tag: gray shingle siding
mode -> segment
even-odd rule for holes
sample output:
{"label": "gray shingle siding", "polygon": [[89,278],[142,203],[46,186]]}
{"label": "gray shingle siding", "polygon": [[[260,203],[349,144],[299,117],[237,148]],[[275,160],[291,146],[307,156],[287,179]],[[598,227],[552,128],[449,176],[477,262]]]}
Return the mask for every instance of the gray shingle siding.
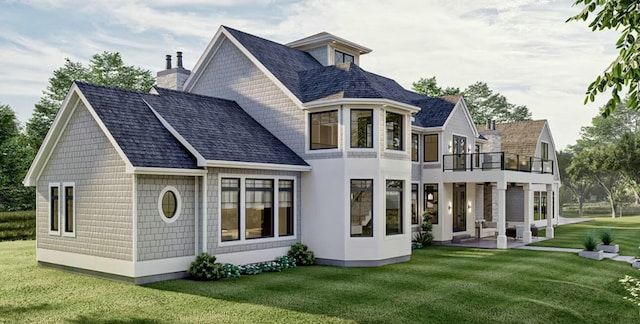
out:
{"label": "gray shingle siding", "polygon": [[[132,261],[132,184],[133,180],[132,175],[125,174],[125,164],[87,109],[81,103],[74,112],[56,147],[38,180],[36,197],[37,205],[37,247],[41,248],[101,257]],[[66,182],[75,182],[76,226],[76,237],[72,238],[48,235],[49,199],[48,187],[51,182],[59,183]]]}
{"label": "gray shingle siding", "polygon": [[[137,209],[138,261],[143,261],[195,255],[195,177],[169,176],[139,175],[137,179]],[[182,200],[179,217],[172,223],[165,222],[159,212],[158,205],[161,191],[168,186],[172,186],[176,188]]]}

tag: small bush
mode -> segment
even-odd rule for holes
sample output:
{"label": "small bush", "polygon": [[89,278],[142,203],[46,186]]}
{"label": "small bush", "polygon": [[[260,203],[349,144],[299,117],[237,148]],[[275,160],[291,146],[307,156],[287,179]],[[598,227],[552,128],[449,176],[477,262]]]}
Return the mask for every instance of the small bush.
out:
{"label": "small bush", "polygon": [[424,246],[420,243],[414,242],[412,242],[411,247],[412,250],[417,249],[422,249],[423,247]]}
{"label": "small bush", "polygon": [[241,276],[241,272],[240,267],[236,266],[237,265],[227,263],[223,265],[223,269],[225,274],[225,278],[237,278]]}
{"label": "small bush", "polygon": [[294,260],[297,266],[311,265],[315,263],[315,257],[313,251],[308,251],[308,247],[304,244],[300,243],[293,244],[288,252],[288,256]]}
{"label": "small bush", "polygon": [[223,265],[219,263],[215,263],[216,259],[215,256],[210,255],[207,253],[202,253],[197,256],[195,261],[192,262],[188,270],[188,274],[194,279],[204,281],[218,280],[225,277],[225,273]]}
{"label": "small bush", "polygon": [[275,262],[280,264],[283,270],[284,269],[295,268],[296,266],[296,264],[295,259],[292,258],[288,256],[284,256],[277,258]]}
{"label": "small bush", "polygon": [[250,264],[248,265],[244,265],[239,267],[242,275],[254,275],[258,274],[262,272],[262,268],[256,264]]}
{"label": "small bush", "polygon": [[592,234],[587,234],[583,241],[583,245],[586,251],[595,251],[596,248],[598,243],[594,235]]}
{"label": "small bush", "polygon": [[430,246],[433,240],[433,234],[429,232],[419,232],[414,235],[414,242],[419,243],[423,246]]}
{"label": "small bush", "polygon": [[600,239],[603,245],[611,245],[612,241],[613,243],[614,237],[613,230],[609,229],[602,229],[599,234]]}

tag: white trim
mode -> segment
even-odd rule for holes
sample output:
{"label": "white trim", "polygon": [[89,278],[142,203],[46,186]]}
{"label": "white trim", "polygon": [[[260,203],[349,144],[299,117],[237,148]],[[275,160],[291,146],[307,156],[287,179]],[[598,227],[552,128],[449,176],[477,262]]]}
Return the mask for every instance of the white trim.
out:
{"label": "white trim", "polygon": [[216,254],[217,262],[226,263],[230,263],[238,265],[275,260],[278,257],[286,255],[290,247],[281,247],[279,248],[263,249],[230,253],[220,254]]}
{"label": "white trim", "polygon": [[[59,236],[61,232],[61,194],[60,190],[61,186],[60,183],[48,183],[48,213],[47,211],[48,218],[48,226],[47,230],[49,235]],[[52,226],[52,201],[51,192],[53,187],[58,188],[58,222],[57,231],[51,230]]]}
{"label": "white trim", "polygon": [[130,170],[134,174],[160,175],[166,175],[189,176],[201,176],[207,174],[207,170],[201,169],[189,169],[167,168],[145,167],[134,167]]}
{"label": "white trim", "polygon": [[322,32],[317,34],[300,39],[286,44],[286,46],[294,48],[305,48],[309,49],[324,46],[330,44],[334,45],[337,44],[341,45],[347,48],[352,51],[357,51],[357,54],[366,54],[372,52],[372,50],[366,47],[340,37],[331,34],[326,32]]}
{"label": "white trim", "polygon": [[437,132],[439,133],[444,131],[444,128],[442,127],[427,127],[427,128],[413,125],[411,126],[412,130],[422,132]]}
{"label": "white trim", "polygon": [[[217,234],[217,243],[219,247],[260,243],[264,243],[293,240],[298,240],[297,225],[298,216],[297,209],[298,205],[296,192],[296,188],[300,185],[295,176],[269,175],[241,174],[236,174],[218,173],[218,189],[217,193],[218,205],[217,211],[218,215],[222,215],[222,179],[225,178],[239,179],[239,199],[238,203],[240,220],[239,235],[239,239],[232,241],[222,241],[222,235],[221,230],[222,218],[218,221],[219,226],[215,230]],[[273,180],[273,186],[272,208],[273,212],[273,237],[246,239],[245,235],[246,209],[245,205],[246,189],[246,179],[258,179]],[[293,180],[293,235],[283,236],[279,235],[279,180]]]}
{"label": "white trim", "polygon": [[59,251],[40,248],[36,248],[36,260],[38,261],[83,269],[128,277],[134,277],[134,262],[116,259],[66,252]]}
{"label": "white trim", "polygon": [[232,168],[249,169],[271,170],[278,171],[311,171],[311,166],[292,165],[276,164],[265,163],[245,162],[228,161],[214,160],[207,160],[205,164],[206,167]]}
{"label": "white trim", "polygon": [[202,252],[208,252],[207,245],[207,235],[208,229],[207,231],[208,221],[208,181],[208,174],[201,177],[203,178],[202,185],[202,216]]}
{"label": "white trim", "polygon": [[137,194],[138,182],[137,175],[133,174],[132,177],[132,215],[133,221],[132,234],[133,238],[132,243],[132,254],[134,262],[138,260],[138,252],[137,248],[138,244],[138,208],[137,204],[138,200]]}
{"label": "white trim", "polygon": [[195,256],[184,256],[186,257],[181,257],[162,259],[135,262],[135,276],[136,278],[148,276],[164,274],[187,271],[191,263],[195,260]]}
{"label": "white trim", "polygon": [[194,236],[194,247],[195,245],[194,253],[196,256],[199,252],[199,229],[198,231],[199,225],[199,219],[200,215],[199,210],[199,177],[195,177],[194,180],[194,218],[195,224],[194,229],[195,227]]}
{"label": "white trim", "polygon": [[[60,231],[62,232],[62,236],[67,237],[76,237],[76,227],[77,219],[76,214],[77,216],[76,202],[77,192],[75,186],[75,182],[63,182],[61,188],[62,192],[60,196],[62,197],[61,202],[62,202],[61,207],[62,205],[61,212],[62,210],[61,217],[61,224]],[[66,220],[67,207],[66,198],[67,200],[66,194],[66,190],[67,186],[73,188],[73,227],[71,232],[66,231],[67,219]]]}
{"label": "white trim", "polygon": [[463,97],[461,96],[459,100],[455,105],[442,127],[444,129],[446,129],[448,124],[455,114],[455,109],[463,109],[463,113],[465,117],[470,128],[474,138],[478,138],[480,135],[470,114],[467,106],[465,102]]}
{"label": "white trim", "polygon": [[301,106],[303,110],[311,110],[320,109],[328,106],[347,105],[365,105],[373,107],[374,106],[382,106],[381,108],[389,107],[402,110],[402,113],[406,113],[407,109],[411,113],[415,113],[420,112],[421,108],[411,105],[388,99],[368,98],[337,98],[339,99],[319,100],[305,103]]}
{"label": "white trim", "polygon": [[[181,196],[177,188],[173,186],[165,186],[161,191],[159,195],[157,204],[159,215],[162,220],[167,223],[173,223],[180,217],[181,213],[182,205],[182,201]],[[176,199],[176,210],[173,216],[169,218],[165,215],[163,209],[162,202],[164,195],[168,192],[173,193]]]}
{"label": "white trim", "polygon": [[[220,47],[223,42],[218,42],[220,35],[222,31],[222,26],[220,26],[203,53],[200,57],[192,70],[192,72],[185,81],[183,88],[185,92],[190,92],[195,84],[200,78],[203,73],[201,71],[201,66],[203,70],[208,66]],[[214,50],[214,45],[216,47]]]}

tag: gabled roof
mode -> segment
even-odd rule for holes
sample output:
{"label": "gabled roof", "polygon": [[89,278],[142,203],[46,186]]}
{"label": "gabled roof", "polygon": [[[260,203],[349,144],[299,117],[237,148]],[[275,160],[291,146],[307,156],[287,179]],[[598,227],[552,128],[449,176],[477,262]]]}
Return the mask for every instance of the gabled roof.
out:
{"label": "gabled roof", "polygon": [[423,98],[415,101],[412,103],[422,109],[414,117],[413,125],[427,128],[432,127],[440,127],[444,125],[454,108],[456,104],[442,98],[432,98],[423,96]]}
{"label": "gabled roof", "polygon": [[[539,139],[544,128],[547,122],[546,120],[532,120],[528,121],[522,121],[503,123],[496,123],[496,131],[500,132],[501,138],[501,151],[511,153],[529,156],[535,156],[536,151]],[[492,130],[486,130],[484,125],[476,125],[478,131],[485,135]]]}
{"label": "gabled roof", "polygon": [[366,54],[372,52],[372,50],[366,47],[352,42],[342,38],[326,32],[322,32],[317,34],[310,36],[291,42],[285,45],[294,48],[304,49],[307,48],[311,48],[328,44],[337,44],[344,47],[361,54]]}

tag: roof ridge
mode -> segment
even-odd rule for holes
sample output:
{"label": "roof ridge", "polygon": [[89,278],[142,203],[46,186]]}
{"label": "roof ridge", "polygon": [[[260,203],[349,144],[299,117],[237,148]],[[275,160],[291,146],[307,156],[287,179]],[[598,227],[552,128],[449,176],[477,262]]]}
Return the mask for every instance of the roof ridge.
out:
{"label": "roof ridge", "polygon": [[[143,95],[151,95],[147,92],[144,92],[137,90],[130,89],[117,87],[113,86],[100,85],[98,84],[86,82],[84,81],[75,80],[72,82],[78,85],[83,85],[87,86],[100,88],[114,90],[121,91],[138,94]],[[156,86],[152,86],[152,88],[154,87]]]}
{"label": "roof ridge", "polygon": [[236,101],[228,99],[210,96],[208,95],[194,93],[165,88],[159,87],[156,85],[154,85],[153,88],[160,92],[160,91],[164,91],[175,94],[180,94],[188,96],[197,97],[209,100],[213,100],[231,102],[236,103]]}

